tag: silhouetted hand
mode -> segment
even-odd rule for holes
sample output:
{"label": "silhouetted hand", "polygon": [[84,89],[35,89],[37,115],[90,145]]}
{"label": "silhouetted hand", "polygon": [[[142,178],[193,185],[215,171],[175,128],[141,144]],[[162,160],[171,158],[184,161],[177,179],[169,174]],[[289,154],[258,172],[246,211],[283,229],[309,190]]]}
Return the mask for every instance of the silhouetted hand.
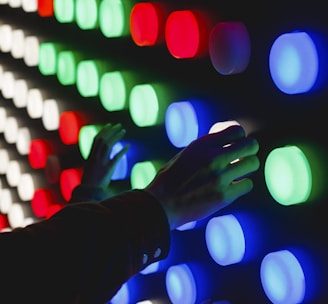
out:
{"label": "silhouetted hand", "polygon": [[240,197],[251,191],[253,187],[253,181],[247,176],[259,168],[259,161],[256,155],[259,149],[258,141],[253,138],[245,136],[245,132],[241,126],[232,126],[222,131],[217,133],[208,134],[194,141],[169,161],[158,173],[154,179],[145,189],[159,200],[163,207],[167,215],[170,226],[172,230],[188,222],[203,219],[228,205]]}
{"label": "silhouetted hand", "polygon": [[108,187],[111,181],[111,178],[114,172],[116,166],[119,161],[127,151],[129,147],[128,145],[123,147],[123,149],[119,152],[111,159],[109,157],[113,147],[117,142],[123,138],[126,132],[120,123],[113,125],[111,123],[107,123],[99,132],[94,139],[90,154],[87,160],[85,168],[83,174],[82,178],[81,183],[91,186],[100,187]]}

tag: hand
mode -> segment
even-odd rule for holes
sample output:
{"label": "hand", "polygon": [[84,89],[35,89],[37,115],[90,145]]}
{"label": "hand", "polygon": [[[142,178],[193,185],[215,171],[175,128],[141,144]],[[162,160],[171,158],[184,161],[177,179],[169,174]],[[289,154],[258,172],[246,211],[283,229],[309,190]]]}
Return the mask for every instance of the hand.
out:
{"label": "hand", "polygon": [[86,184],[91,186],[102,187],[108,187],[115,169],[115,166],[128,150],[129,146],[124,146],[122,150],[115,155],[111,160],[109,157],[113,147],[118,141],[122,139],[126,132],[122,127],[120,123],[113,125],[109,123],[105,125],[95,137],[93,143],[90,153],[86,163],[81,182],[82,184]]}
{"label": "hand", "polygon": [[217,133],[208,134],[194,141],[169,161],[158,173],[154,179],[145,189],[147,191],[157,198],[162,205],[167,215],[171,230],[189,222],[205,218],[228,205],[240,197],[252,190],[253,186],[253,182],[247,176],[259,168],[259,161],[256,155],[259,149],[258,143],[254,138],[246,137],[243,128],[239,126],[232,126],[222,131]]}

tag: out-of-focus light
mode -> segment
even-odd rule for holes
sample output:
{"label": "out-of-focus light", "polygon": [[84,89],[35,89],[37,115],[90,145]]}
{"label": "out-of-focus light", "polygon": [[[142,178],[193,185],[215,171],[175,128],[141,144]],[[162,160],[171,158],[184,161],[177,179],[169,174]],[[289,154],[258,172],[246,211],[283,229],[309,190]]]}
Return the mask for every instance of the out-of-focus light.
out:
{"label": "out-of-focus light", "polygon": [[0,212],[4,214],[8,214],[9,210],[13,203],[17,201],[17,194],[15,189],[11,188],[4,188],[1,190],[0,203]]}
{"label": "out-of-focus light", "polygon": [[163,41],[164,37],[164,33],[165,21],[166,17],[164,12],[164,8],[158,3],[145,2],[141,2],[135,4],[132,9],[130,16],[130,28],[131,36],[136,45],[141,46],[152,46],[158,43]]}
{"label": "out-of-focus light", "polygon": [[64,203],[53,203],[48,206],[47,211],[45,218],[48,219],[58,212],[59,211],[67,205]]}
{"label": "out-of-focus light", "polygon": [[130,90],[132,86],[132,80],[133,76],[128,72],[113,71],[115,72],[109,72],[103,74],[100,80],[99,89],[99,95],[102,106],[108,111],[117,111],[122,110],[128,107],[128,102],[127,97]]}
{"label": "out-of-focus light", "polygon": [[210,255],[217,264],[224,266],[239,263],[243,259],[245,252],[245,240],[243,231],[241,226],[239,222],[235,216],[230,214],[231,215],[227,215],[216,217],[210,219],[206,227],[205,237],[206,241],[207,248]]}
{"label": "out-of-focus light", "polygon": [[11,53],[12,57],[16,59],[20,59],[24,57],[25,41],[25,35],[24,30],[20,29],[14,29],[12,33],[12,44]]}
{"label": "out-of-focus light", "polygon": [[99,20],[98,13],[98,8],[100,1],[101,0],[76,0],[75,3],[75,15],[76,13],[75,19],[76,23],[80,29],[85,30],[89,30],[97,28],[99,23],[98,18]]}
{"label": "out-of-focus light", "polygon": [[27,94],[26,109],[28,114],[31,119],[37,119],[42,118],[43,112],[43,103],[45,96],[45,92],[37,88],[30,88]]}
{"label": "out-of-focus light", "polygon": [[9,161],[6,174],[6,178],[9,186],[14,187],[18,186],[20,178],[22,174],[29,171],[30,169],[28,165],[22,160],[10,160],[10,163]]}
{"label": "out-of-focus light", "polygon": [[55,75],[57,72],[57,57],[59,52],[63,50],[63,46],[57,43],[49,42],[42,42],[39,47],[39,54],[38,67],[41,74],[46,76],[51,75]]}
{"label": "out-of-focus light", "polygon": [[311,90],[317,79],[319,67],[319,61],[316,47],[310,36],[304,32],[295,32],[291,33],[287,33],[279,36],[272,45],[269,57],[269,65],[271,76],[278,89],[287,94],[296,94],[305,93]]}
{"label": "out-of-focus light", "polygon": [[34,193],[31,203],[32,210],[35,216],[39,218],[46,217],[47,213],[47,210],[50,205],[55,203],[57,196],[54,190],[52,189],[46,188],[42,188],[44,189],[37,189]]}
{"label": "out-of-focus light", "polygon": [[[123,156],[116,165],[112,176],[112,180],[121,180],[126,178],[128,173],[128,160],[126,155],[123,155]],[[122,142],[118,142],[116,143],[115,143],[109,156],[110,160],[111,159],[117,154],[124,148],[124,144]]]}
{"label": "out-of-focus light", "polygon": [[175,11],[169,14],[165,26],[165,39],[168,50],[173,57],[180,59],[197,57],[204,54],[207,49],[209,33],[205,21],[206,17],[199,12],[188,10],[182,10],[178,11]]}
{"label": "out-of-focus light", "polygon": [[176,228],[178,231],[182,231],[191,230],[195,228],[197,224],[197,221],[191,221],[193,222],[189,222]]}
{"label": "out-of-focus light", "polygon": [[25,108],[27,105],[27,98],[29,89],[28,84],[28,82],[24,79],[17,79],[16,81],[15,79],[14,90],[13,101],[14,105],[18,108]]}
{"label": "out-of-focus light", "polygon": [[109,38],[126,36],[129,32],[129,25],[127,20],[130,9],[131,4],[127,1],[115,0],[104,0],[100,3],[99,10],[99,26],[102,33],[105,37]]}
{"label": "out-of-focus light", "polygon": [[19,127],[18,131],[16,143],[16,148],[19,154],[22,155],[28,155],[28,154],[30,150],[30,144],[33,136],[33,139],[36,135],[36,132],[31,128],[27,127],[29,126]]}
{"label": "out-of-focus light", "polygon": [[195,282],[194,277],[189,267],[185,264],[181,264],[179,265],[175,265],[168,268],[166,275],[166,287],[168,295],[170,299],[173,304],[194,304],[196,300],[196,286]]}
{"label": "out-of-focus light", "polygon": [[75,1],[73,0],[54,0],[54,15],[56,19],[59,23],[72,23],[75,19]]}
{"label": "out-of-focus light", "polygon": [[37,12],[37,0],[22,0],[22,9],[26,12],[28,13]]}
{"label": "out-of-focus light", "polygon": [[141,274],[146,275],[157,272],[159,268],[159,262],[155,262],[149,265],[141,271],[140,272]]}
{"label": "out-of-focus light", "polygon": [[49,140],[43,139],[32,139],[30,143],[30,148],[29,152],[28,157],[29,162],[32,168],[35,169],[45,168],[47,156],[51,154],[55,154],[58,150],[55,146],[55,144]]}
{"label": "out-of-focus light", "polygon": [[13,153],[14,155],[13,151],[11,151],[8,149],[0,149],[0,174],[6,174],[8,166],[8,165],[10,161],[14,156]]}
{"label": "out-of-focus light", "polygon": [[11,25],[9,24],[3,23],[5,24],[0,24],[0,38],[1,36],[0,43],[0,51],[4,52],[2,53],[7,53],[11,51],[12,43],[12,33],[13,29]]}
{"label": "out-of-focus light", "polygon": [[220,132],[226,129],[231,126],[237,125],[240,126],[240,123],[238,121],[232,120],[231,121],[227,121],[217,122],[210,127],[209,133],[215,133]]}
{"label": "out-of-focus light", "polygon": [[129,100],[129,109],[131,118],[135,124],[139,127],[144,127],[153,126],[164,122],[165,113],[167,106],[167,102],[166,97],[165,87],[159,85],[153,84],[140,84],[133,87],[130,93]]}
{"label": "out-of-focus light", "polygon": [[49,131],[51,131],[58,130],[60,125],[60,114],[64,112],[65,108],[60,101],[53,99],[48,99],[44,101],[43,106],[42,122],[45,129]]}
{"label": "out-of-focus light", "polygon": [[102,127],[101,125],[85,125],[81,127],[78,137],[78,143],[80,152],[83,159],[87,159],[89,157],[91,150],[94,138],[98,134]]}
{"label": "out-of-focus light", "polygon": [[94,60],[83,60],[78,63],[77,70],[77,74],[76,85],[79,92],[83,97],[93,97],[99,95],[99,86],[100,80],[102,76],[107,71],[107,66],[105,63]]}
{"label": "out-of-focus light", "polygon": [[20,119],[13,116],[9,116],[11,117],[7,117],[5,125],[4,134],[4,138],[8,144],[15,144],[17,140],[18,132],[19,128],[23,126],[23,121]]}
{"label": "out-of-focus light", "polygon": [[54,12],[54,0],[38,0],[37,4],[38,4],[37,10],[38,14],[42,17],[49,17],[53,16]]}
{"label": "out-of-focus light", "polygon": [[156,162],[149,161],[145,161],[143,162],[139,162],[134,164],[131,171],[130,179],[132,188],[139,189],[144,189],[153,179],[156,175],[159,168],[159,164]]}
{"label": "out-of-focus light", "polygon": [[209,43],[209,53],[212,64],[218,73],[225,75],[235,74],[243,72],[247,67],[250,59],[251,51],[251,44],[249,35],[246,26],[241,22],[221,22],[214,26],[210,34]]}
{"label": "out-of-focus light", "polygon": [[6,107],[0,107],[0,133],[3,133],[5,129],[5,123],[8,116],[9,115],[8,110]]}
{"label": "out-of-focus light", "polygon": [[8,99],[12,99],[14,95],[14,91],[15,77],[14,73],[11,71],[4,71],[2,77],[2,86],[1,84],[2,89],[1,91],[4,98]]}
{"label": "out-of-focus light", "polygon": [[35,190],[39,188],[43,188],[46,184],[43,174],[40,173],[42,172],[33,172],[29,173],[27,172],[22,174],[19,183],[17,187],[17,191],[19,198],[23,201],[30,201],[33,197]]}
{"label": "out-of-focus light", "polygon": [[11,206],[8,212],[8,220],[11,227],[12,228],[25,227],[26,225],[26,219],[28,218],[32,218],[33,216],[33,212],[32,212],[30,204],[23,202],[22,203],[14,202]]}
{"label": "out-of-focus light", "polygon": [[79,140],[79,136],[80,130],[83,126],[88,124],[89,123],[89,119],[84,113],[75,111],[65,111],[60,114],[59,129],[59,134],[61,139],[63,143],[68,145],[77,144]]}
{"label": "out-of-focus light", "polygon": [[30,67],[34,66],[38,66],[39,54],[39,46],[41,42],[40,38],[37,36],[28,36],[25,38],[24,51],[24,55],[23,59],[26,65]]}
{"label": "out-of-focus light", "polygon": [[9,226],[8,218],[6,214],[0,214],[0,232],[2,232],[6,230],[6,229],[10,229],[10,224]]}
{"label": "out-of-focus light", "polygon": [[199,126],[196,112],[193,106],[190,102],[186,101],[179,102],[174,102],[169,105],[166,112],[165,121],[165,126],[167,135],[170,141],[174,146],[179,148],[187,146],[191,141],[195,140],[198,136],[199,130]]}
{"label": "out-of-focus light", "polygon": [[75,188],[81,183],[82,173],[83,175],[83,169],[81,168],[70,168],[66,169],[63,169],[61,173],[59,182],[60,186],[60,190],[63,197],[67,202],[71,199],[72,193]]}
{"label": "out-of-focus light", "polygon": [[306,287],[306,282],[302,267],[296,257],[288,250],[283,250],[275,252],[271,252],[264,257],[261,263],[260,274],[262,286],[267,296],[273,304],[293,304],[302,303],[305,295]]}
{"label": "out-of-focus light", "polygon": [[18,8],[22,6],[22,0],[9,0],[8,5],[13,8]]}
{"label": "out-of-focus light", "polygon": [[124,283],[122,286],[114,296],[111,300],[110,303],[111,304],[128,304],[130,300],[129,301],[130,296],[129,289],[127,283]]}
{"label": "out-of-focus light", "polygon": [[306,156],[300,148],[296,146],[291,145],[273,149],[268,155],[265,162],[264,172],[265,180],[268,189],[273,198],[279,203],[283,205],[292,205],[306,202],[311,193],[312,185],[312,174],[310,165]]}
{"label": "out-of-focus light", "polygon": [[59,81],[62,85],[73,85],[76,83],[77,73],[77,66],[80,61],[81,61],[82,57],[79,53],[73,51],[65,50],[59,52],[57,61],[58,65],[57,66],[57,77]]}

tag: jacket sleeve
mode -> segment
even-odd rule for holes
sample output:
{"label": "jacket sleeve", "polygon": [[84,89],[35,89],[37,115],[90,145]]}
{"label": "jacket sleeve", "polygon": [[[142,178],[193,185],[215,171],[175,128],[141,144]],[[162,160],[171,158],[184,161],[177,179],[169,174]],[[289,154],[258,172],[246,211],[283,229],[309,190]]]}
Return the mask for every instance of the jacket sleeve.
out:
{"label": "jacket sleeve", "polygon": [[84,202],[68,205],[49,219],[28,226],[24,228],[18,228],[8,232],[0,233],[0,251],[1,265],[0,288],[1,298],[4,303],[59,303],[63,304],[82,303],[104,303],[113,297],[123,283],[150,264],[167,257],[170,245],[170,231],[166,216],[159,202],[148,193],[142,190],[131,190],[100,202]]}

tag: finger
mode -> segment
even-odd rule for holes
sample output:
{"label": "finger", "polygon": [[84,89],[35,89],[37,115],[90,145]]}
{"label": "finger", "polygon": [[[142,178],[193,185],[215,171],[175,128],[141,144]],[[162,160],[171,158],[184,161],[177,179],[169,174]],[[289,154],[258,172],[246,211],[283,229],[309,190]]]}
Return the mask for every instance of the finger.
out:
{"label": "finger", "polygon": [[224,172],[221,177],[225,180],[222,182],[229,184],[250,174],[258,170],[260,165],[260,163],[258,157],[253,155],[245,158],[237,162],[232,164],[226,168],[225,172]]}
{"label": "finger", "polygon": [[249,178],[245,178],[238,181],[231,183],[231,184],[226,190],[224,194],[224,203],[223,207],[227,206],[239,198],[245,195],[250,192],[253,188],[253,181]]}
{"label": "finger", "polygon": [[244,129],[240,126],[239,125],[235,125],[227,128],[219,132],[218,132],[207,134],[199,138],[195,141],[194,140],[194,144],[198,146],[203,146],[206,150],[210,147],[218,147],[223,146],[232,142],[238,141],[246,136],[245,133]]}
{"label": "finger", "polygon": [[212,149],[211,152],[212,156],[208,156],[208,158],[213,160],[211,164],[211,168],[223,168],[233,162],[240,159],[253,155],[257,154],[259,150],[259,145],[256,139],[249,137],[225,147],[221,149],[215,150]]}

